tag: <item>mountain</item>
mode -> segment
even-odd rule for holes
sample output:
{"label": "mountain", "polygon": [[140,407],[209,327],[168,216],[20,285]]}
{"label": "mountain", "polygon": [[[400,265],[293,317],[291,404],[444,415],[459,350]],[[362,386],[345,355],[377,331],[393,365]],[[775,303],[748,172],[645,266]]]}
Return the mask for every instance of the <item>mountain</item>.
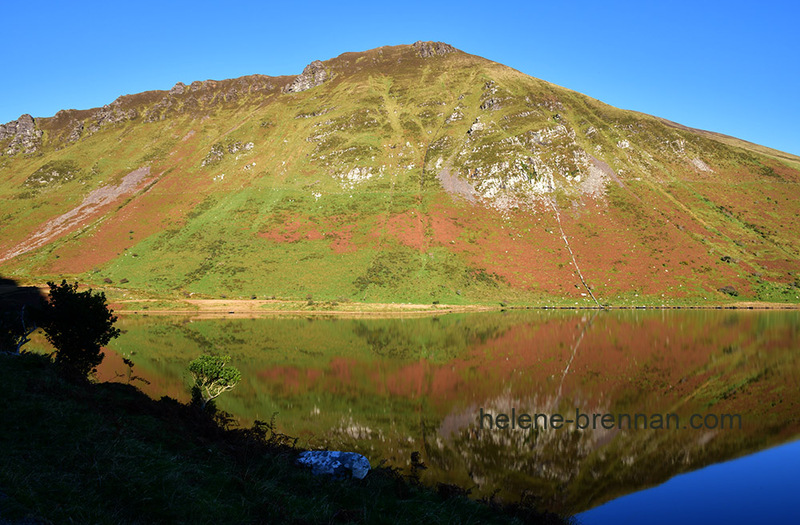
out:
{"label": "mountain", "polygon": [[0,225],[0,275],[31,283],[69,275],[89,284],[172,296],[286,298],[459,304],[497,302],[579,305],[714,304],[735,301],[800,302],[800,158],[719,134],[689,128],[660,118],[620,109],[439,42],[418,42],[412,45],[385,47],[311,63],[299,76],[270,77],[255,75],[229,80],[179,83],[169,90],[127,95],[100,109],[60,111],[52,118],[23,117],[0,127]]}

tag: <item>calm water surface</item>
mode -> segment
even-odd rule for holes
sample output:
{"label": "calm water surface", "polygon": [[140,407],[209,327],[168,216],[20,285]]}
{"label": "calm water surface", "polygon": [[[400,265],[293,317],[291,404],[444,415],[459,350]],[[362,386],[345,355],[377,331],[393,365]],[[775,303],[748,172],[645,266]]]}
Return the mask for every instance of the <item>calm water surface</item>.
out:
{"label": "calm water surface", "polygon": [[[724,498],[713,499],[717,487],[726,485],[726,496],[765,507],[793,523],[797,513],[780,491],[762,491],[763,482],[787,483],[798,471],[799,447],[795,444],[760,452],[800,437],[800,311],[626,311],[604,312],[546,311],[448,315],[428,318],[364,319],[307,318],[201,319],[157,317],[123,317],[118,324],[125,333],[115,341],[101,371],[106,379],[123,370],[121,355],[134,359],[136,373],[151,381],[142,388],[154,396],[169,395],[186,401],[190,382],[185,366],[203,351],[230,354],[244,377],[236,389],[220,398],[219,406],[247,424],[256,419],[269,420],[274,413],[280,431],[300,437],[300,445],[359,451],[373,462],[406,467],[413,452],[419,451],[426,466],[422,480],[457,484],[480,496],[495,493],[510,500],[530,492],[551,510],[581,514],[586,523],[614,521],[642,508],[667,509],[691,495],[711,509],[724,506]],[[540,428],[488,428],[489,419],[478,420],[481,411],[494,417],[538,413]],[[752,473],[761,468],[762,476],[730,474],[744,460]],[[627,428],[625,414],[632,420],[650,428]],[[702,469],[710,465],[749,455],[746,459]],[[557,415],[577,422],[558,424]]]}

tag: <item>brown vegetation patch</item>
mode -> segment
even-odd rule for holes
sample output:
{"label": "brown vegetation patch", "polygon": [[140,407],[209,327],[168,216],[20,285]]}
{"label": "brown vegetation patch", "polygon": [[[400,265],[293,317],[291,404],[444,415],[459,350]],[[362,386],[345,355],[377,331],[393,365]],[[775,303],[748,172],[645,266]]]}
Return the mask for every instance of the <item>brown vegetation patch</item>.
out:
{"label": "brown vegetation patch", "polygon": [[352,243],[353,233],[355,229],[355,225],[353,223],[348,225],[344,225],[334,230],[326,231],[324,235],[327,238],[332,239],[330,246],[333,251],[338,254],[355,252],[359,247]]}
{"label": "brown vegetation patch", "polygon": [[278,243],[293,243],[304,239],[311,240],[318,240],[324,238],[324,234],[315,228],[317,226],[307,221],[304,222],[298,219],[289,222],[285,222],[279,226],[269,231],[257,234],[260,237]]}
{"label": "brown vegetation patch", "polygon": [[793,182],[795,183],[800,182],[800,170],[794,169],[779,161],[770,159],[765,161],[766,171],[788,182]]}
{"label": "brown vegetation patch", "polygon": [[464,229],[459,222],[459,217],[456,210],[444,208],[433,208],[429,223],[432,230],[433,240],[444,245],[452,244],[456,244]]}
{"label": "brown vegetation patch", "polygon": [[297,367],[287,366],[277,366],[258,372],[258,378],[266,383],[270,385],[280,385],[280,392],[284,394],[297,394],[306,391],[310,385],[317,383],[323,375],[322,371],[315,369],[302,369]]}
{"label": "brown vegetation patch", "polygon": [[422,215],[419,211],[414,210],[410,210],[399,214],[393,215],[386,220],[386,228],[387,234],[397,239],[403,244],[419,251],[424,251],[428,245],[425,231],[428,225],[428,219]]}
{"label": "brown vegetation patch", "polygon": [[[558,233],[555,217],[544,210],[519,210],[506,218],[495,210],[476,205],[460,209],[460,215],[438,223],[440,237],[453,252],[466,254],[475,267],[484,268],[488,274],[497,273],[511,286],[552,292],[561,295],[569,293],[573,283],[579,281],[568,266],[568,254]],[[455,243],[450,243],[449,235],[461,232]]]}
{"label": "brown vegetation patch", "polygon": [[335,216],[323,218],[308,219],[299,216],[294,218],[287,218],[277,227],[269,231],[258,233],[259,237],[278,243],[288,243],[299,242],[303,240],[330,240],[330,248],[337,254],[357,251],[358,247],[351,242],[356,229],[356,223],[344,223],[342,218]]}
{"label": "brown vegetation patch", "polygon": [[52,260],[48,269],[55,273],[80,273],[101,266],[119,256],[145,238],[169,228],[175,228],[186,221],[186,210],[190,210],[202,201],[206,194],[199,192],[185,192],[185,181],[177,177],[167,177],[162,179],[112,213],[107,213],[102,227],[79,239],[57,249],[58,258]]}

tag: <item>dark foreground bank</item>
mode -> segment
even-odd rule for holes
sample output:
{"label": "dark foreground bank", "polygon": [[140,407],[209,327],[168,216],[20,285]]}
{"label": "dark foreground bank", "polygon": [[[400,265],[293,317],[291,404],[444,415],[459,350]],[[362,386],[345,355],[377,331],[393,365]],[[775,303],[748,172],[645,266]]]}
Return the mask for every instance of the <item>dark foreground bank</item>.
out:
{"label": "dark foreground bank", "polygon": [[503,505],[495,501],[472,501],[461,490],[451,486],[421,487],[409,476],[385,467],[374,468],[364,480],[320,478],[293,464],[299,451],[292,447],[292,440],[263,423],[247,429],[236,428],[224,414],[211,415],[169,398],[153,401],[133,386],[119,383],[79,383],[63,380],[46,357],[34,354],[12,355],[0,354],[0,380],[4,393],[0,408],[0,523],[106,523],[111,524],[168,523],[567,523],[560,517],[540,514],[529,505]]}

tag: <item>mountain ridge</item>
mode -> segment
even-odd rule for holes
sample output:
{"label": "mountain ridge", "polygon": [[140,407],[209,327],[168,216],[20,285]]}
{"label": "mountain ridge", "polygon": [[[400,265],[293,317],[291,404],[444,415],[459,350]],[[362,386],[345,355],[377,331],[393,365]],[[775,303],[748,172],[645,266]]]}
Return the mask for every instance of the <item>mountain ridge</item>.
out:
{"label": "mountain ridge", "polygon": [[[34,117],[26,112],[17,119],[0,125],[0,141],[15,135],[12,130],[19,127],[22,119],[22,128],[28,127],[28,122],[45,122],[45,129],[57,129],[63,126],[62,122],[66,119],[84,121],[94,118],[101,124],[119,122],[107,118],[107,110],[119,107],[126,107],[130,110],[161,97],[176,93],[182,94],[185,89],[195,91],[199,89],[214,88],[236,83],[246,84],[252,89],[251,93],[259,90],[259,82],[265,83],[260,89],[272,90],[274,81],[276,86],[280,86],[282,92],[285,87],[303,74],[273,76],[255,73],[238,77],[219,80],[210,79],[193,81],[188,85],[179,81],[168,89],[157,89],[122,95],[105,105],[84,109],[60,109],[55,115],[47,117]],[[794,162],[800,162],[800,156],[720,132],[687,126],[656,115],[634,110],[625,110],[648,117],[652,117],[662,120],[665,124],[696,133],[707,134],[717,140],[733,140],[748,147],[755,147],[761,150],[769,150],[771,155]],[[441,46],[449,52],[457,52],[496,64],[526,76],[531,76],[518,70],[476,55],[472,55],[442,42],[425,42],[419,41],[411,46],[424,47],[424,51],[417,50],[425,57],[436,56],[435,45]],[[315,60],[305,68],[315,63],[325,64],[342,58],[346,55],[356,55],[360,52],[346,52],[326,60]],[[390,48],[401,48],[407,46],[382,46],[364,52],[377,51]],[[592,98],[583,93],[559,86],[558,87]],[[602,104],[607,104],[597,99],[593,99]]]}

